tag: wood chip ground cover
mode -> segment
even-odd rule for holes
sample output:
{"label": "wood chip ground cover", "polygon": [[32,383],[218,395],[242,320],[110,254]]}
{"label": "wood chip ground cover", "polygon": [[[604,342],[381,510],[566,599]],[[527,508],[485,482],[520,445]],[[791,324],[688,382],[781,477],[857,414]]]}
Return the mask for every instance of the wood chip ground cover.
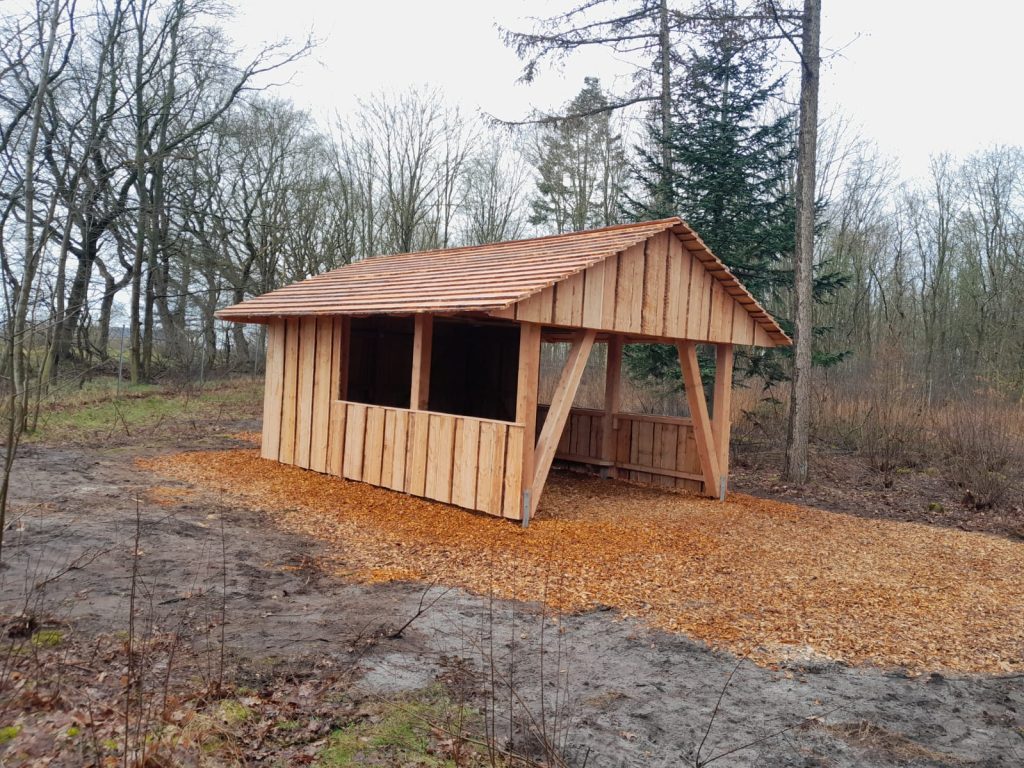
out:
{"label": "wood chip ground cover", "polygon": [[993,536],[885,520],[864,519],[733,493],[725,504],[693,496],[573,475],[552,475],[538,516],[528,528],[411,496],[261,460],[255,450],[186,453],[138,460],[142,467],[266,511],[280,527],[329,542],[336,571],[369,581],[418,580],[448,584],[503,598],[545,602],[560,611],[580,611],[604,604],[666,631],[680,632],[766,665],[790,659],[826,658],[844,662],[983,673],[1024,671],[1024,544]]}

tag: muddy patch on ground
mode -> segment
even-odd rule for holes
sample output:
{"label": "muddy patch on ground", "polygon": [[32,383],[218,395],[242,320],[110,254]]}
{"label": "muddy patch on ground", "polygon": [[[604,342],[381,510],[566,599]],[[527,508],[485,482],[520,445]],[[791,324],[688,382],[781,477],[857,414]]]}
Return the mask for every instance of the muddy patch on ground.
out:
{"label": "muddy patch on ground", "polygon": [[[253,689],[290,671],[296,680],[314,680],[326,670],[352,669],[352,687],[368,696],[388,696],[439,685],[485,714],[489,730],[502,742],[541,758],[554,745],[573,763],[593,766],[705,764],[739,766],[1021,765],[1024,761],[1024,677],[908,675],[899,671],[843,667],[808,656],[771,670],[710,650],[681,636],[660,633],[606,611],[557,617],[536,606],[475,596],[437,584],[409,583],[363,585],[329,574],[318,563],[329,554],[314,540],[276,530],[265,514],[237,509],[180,483],[161,482],[133,465],[139,449],[30,447],[17,464],[0,599],[4,613],[42,615],[81,635],[114,635],[127,630],[134,582],[136,618],[187,627],[196,649],[224,658],[233,681]],[[17,736],[5,746],[9,765],[19,742]],[[210,447],[231,447],[235,440],[208,440]]]}

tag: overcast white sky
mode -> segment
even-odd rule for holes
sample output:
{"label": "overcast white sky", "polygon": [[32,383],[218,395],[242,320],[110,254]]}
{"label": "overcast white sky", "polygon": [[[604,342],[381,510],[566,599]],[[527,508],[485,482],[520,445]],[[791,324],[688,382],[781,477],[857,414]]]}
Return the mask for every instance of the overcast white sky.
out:
{"label": "overcast white sky", "polygon": [[[929,154],[946,150],[962,154],[993,144],[1024,143],[1024,98],[1021,33],[1024,28],[1024,4],[1016,0],[975,0],[968,4],[942,0],[823,0],[823,47],[843,50],[829,60],[822,82],[822,114],[838,108],[910,176],[925,172]],[[380,90],[400,90],[412,85],[434,84],[469,111],[481,110],[505,118],[522,117],[533,107],[553,109],[578,92],[585,75],[596,74],[612,89],[626,65],[596,51],[573,58],[561,72],[548,72],[532,85],[516,84],[522,64],[499,40],[496,25],[528,29],[530,16],[545,16],[567,4],[550,0],[393,0],[389,2],[328,2],[308,0],[243,0],[231,28],[238,42],[249,45],[287,35],[299,39],[310,30],[322,40],[313,57],[302,62],[280,92],[323,119],[351,109],[358,98]]]}

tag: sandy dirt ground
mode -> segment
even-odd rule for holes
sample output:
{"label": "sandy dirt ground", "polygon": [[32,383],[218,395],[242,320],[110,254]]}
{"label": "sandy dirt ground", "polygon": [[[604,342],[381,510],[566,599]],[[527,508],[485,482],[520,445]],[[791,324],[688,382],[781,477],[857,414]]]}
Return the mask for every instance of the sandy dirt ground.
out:
{"label": "sandy dirt ground", "polygon": [[[325,665],[357,665],[357,686],[373,694],[417,690],[440,682],[499,714],[497,726],[517,749],[537,751],[528,733],[540,728],[561,743],[571,762],[593,766],[665,766],[707,764],[722,766],[1024,766],[1024,678],[1020,676],[905,675],[902,671],[795,661],[771,670],[709,649],[682,636],[661,633],[605,610],[553,618],[534,605],[494,600],[426,583],[357,584],[318,568],[324,544],[277,530],[263,513],[239,509],[203,494],[167,495],[157,503],[146,492],[161,482],[133,462],[138,455],[166,450],[238,447],[239,441],[220,437],[184,440],[161,449],[132,446],[25,447],[15,471],[13,520],[5,546],[0,608],[9,616],[30,604],[81,636],[122,631],[127,625],[132,566],[137,563],[146,609],[154,614],[182,611],[198,625],[222,614],[225,649],[235,678],[252,681],[286,667],[308,675]],[[210,633],[196,632],[195,643],[210,642]],[[140,557],[132,559],[137,534]]]}

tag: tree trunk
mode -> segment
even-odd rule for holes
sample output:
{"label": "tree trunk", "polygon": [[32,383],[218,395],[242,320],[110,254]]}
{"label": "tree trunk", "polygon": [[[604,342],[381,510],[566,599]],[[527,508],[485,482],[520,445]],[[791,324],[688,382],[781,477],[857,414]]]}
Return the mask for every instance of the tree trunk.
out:
{"label": "tree trunk", "polygon": [[669,13],[667,0],[661,0],[659,10],[659,35],[661,78],[660,107],[661,136],[660,147],[661,154],[660,187],[658,194],[657,206],[662,217],[672,215],[672,200],[671,187],[673,175],[673,163],[670,143],[671,123],[671,43],[669,23]]}
{"label": "tree trunk", "polygon": [[803,484],[808,478],[808,442],[813,333],[812,306],[812,293],[816,179],[816,156],[820,53],[819,48],[821,9],[821,0],[805,0],[804,4],[801,55],[801,79],[796,202],[796,239],[794,259],[794,306],[795,344],[786,453],[785,477],[790,482]]}

